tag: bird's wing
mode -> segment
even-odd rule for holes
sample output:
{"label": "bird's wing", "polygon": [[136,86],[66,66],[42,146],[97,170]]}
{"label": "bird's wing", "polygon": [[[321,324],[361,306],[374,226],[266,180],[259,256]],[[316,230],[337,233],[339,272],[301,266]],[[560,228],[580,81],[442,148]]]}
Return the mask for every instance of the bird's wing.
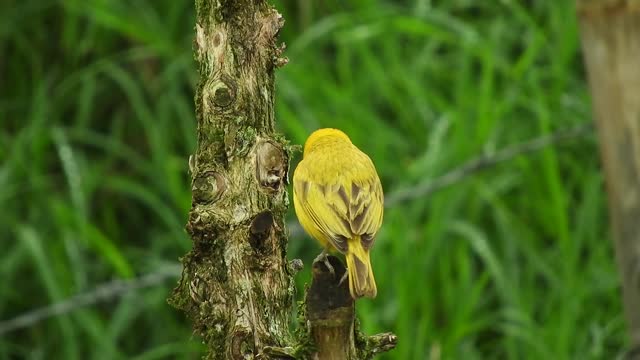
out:
{"label": "bird's wing", "polygon": [[311,176],[308,168],[304,166],[299,166],[294,177],[294,191],[303,210],[314,223],[319,230],[332,244],[335,248],[342,252],[347,251],[347,240],[352,238],[356,235],[360,236],[364,247],[368,249],[373,243],[376,233],[381,226],[383,213],[383,197],[381,184],[373,165],[367,156],[366,161],[359,162],[356,166],[325,182],[318,181],[319,176]]}
{"label": "bird's wing", "polygon": [[349,204],[348,215],[352,233],[359,236],[366,250],[372,246],[377,232],[382,224],[383,216],[383,190],[379,179],[372,164],[373,175],[364,179],[358,179],[347,182],[346,188],[348,188],[350,182],[351,190],[349,196]]}

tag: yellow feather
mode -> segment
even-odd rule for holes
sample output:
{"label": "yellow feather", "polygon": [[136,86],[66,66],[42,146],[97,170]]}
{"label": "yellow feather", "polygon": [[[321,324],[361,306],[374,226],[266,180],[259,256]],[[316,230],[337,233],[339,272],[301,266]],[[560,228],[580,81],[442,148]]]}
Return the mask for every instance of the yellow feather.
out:
{"label": "yellow feather", "polygon": [[375,168],[369,157],[352,144],[347,135],[336,129],[320,129],[311,134],[305,143],[303,159],[296,168],[293,178],[295,212],[304,230],[329,250],[336,250],[346,255],[351,295],[355,298],[363,296],[375,297],[377,292],[369,257],[369,252],[374,242],[375,236],[382,223],[383,215],[383,193],[381,184]]}

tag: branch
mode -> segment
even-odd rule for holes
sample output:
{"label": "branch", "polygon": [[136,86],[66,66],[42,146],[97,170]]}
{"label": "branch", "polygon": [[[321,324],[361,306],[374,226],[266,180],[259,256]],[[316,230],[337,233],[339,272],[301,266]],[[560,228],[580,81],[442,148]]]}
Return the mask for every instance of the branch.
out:
{"label": "branch", "polygon": [[333,265],[334,273],[330,272],[322,259],[316,259],[312,265],[312,280],[311,285],[305,297],[307,322],[312,337],[315,345],[315,351],[311,358],[321,360],[342,358],[347,359],[352,359],[356,357],[354,330],[355,311],[354,302],[350,294],[347,280],[341,284],[337,283],[347,271],[344,265],[338,258],[329,255],[326,259]]}
{"label": "branch", "polygon": [[12,319],[0,322],[0,336],[16,330],[32,326],[37,323],[48,318],[65,314],[87,306],[112,299],[137,290],[158,285],[169,279],[175,279],[180,273],[180,266],[176,264],[172,264],[153,272],[128,281],[116,280],[100,285],[90,292],[82,293],[76,295],[59,302],[27,312]]}
{"label": "branch", "polygon": [[389,331],[385,333],[377,334],[366,338],[365,341],[366,356],[373,356],[385,352],[389,351],[395,348],[397,344],[397,336]]}
{"label": "branch", "polygon": [[348,288],[348,282],[338,282],[347,271],[344,265],[338,258],[328,255],[327,259],[335,271],[331,273],[322,259],[316,259],[312,266],[312,280],[311,285],[305,297],[307,325],[311,336],[314,340],[315,348],[311,358],[320,360],[343,359],[369,359],[376,355],[394,349],[398,338],[392,333],[380,334],[368,337],[360,333],[355,324],[355,305]]}

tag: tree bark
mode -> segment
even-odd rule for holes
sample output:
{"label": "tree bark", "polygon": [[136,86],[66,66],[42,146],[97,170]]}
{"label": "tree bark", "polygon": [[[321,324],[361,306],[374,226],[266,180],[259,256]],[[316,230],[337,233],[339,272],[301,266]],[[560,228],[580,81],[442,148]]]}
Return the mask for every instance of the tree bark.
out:
{"label": "tree bark", "polygon": [[[282,136],[275,133],[274,114],[274,70],[288,61],[281,57],[284,46],[276,46],[276,37],[283,24],[282,16],[263,0],[196,0],[196,33],[193,50],[201,74],[195,97],[198,141],[196,152],[188,159],[192,180],[192,204],[186,228],[193,242],[193,249],[181,259],[183,266],[182,276],[169,301],[174,306],[184,311],[192,320],[195,333],[202,337],[208,348],[206,357],[210,359],[367,359],[396,345],[395,335],[387,333],[364,338],[355,327],[354,304],[344,284],[318,282],[319,265],[314,263],[313,301],[304,302],[299,309],[302,317],[294,339],[289,329],[289,317],[293,306],[294,290],[293,274],[302,267],[300,260],[286,261],[287,240],[284,219],[288,206],[286,186],[291,149]],[[340,301],[340,329],[323,320],[321,311],[333,318],[335,306]],[[344,272],[344,268],[337,258],[331,257],[332,261]],[[329,339],[323,335],[335,330]]]}
{"label": "tree bark", "polygon": [[632,349],[628,358],[640,357],[640,2],[636,0],[578,0],[578,15],[581,29],[582,47],[587,68],[600,142],[600,150],[607,185],[610,219],[612,225],[617,263],[622,279],[623,302],[630,332]]}
{"label": "tree bark", "polygon": [[335,359],[357,359],[354,332],[355,311],[354,302],[350,294],[347,280],[341,284],[335,279],[341,279],[347,268],[335,257],[331,256],[327,257],[334,270],[334,275],[329,271],[323,261],[316,261],[312,266],[312,274],[313,280],[305,298],[309,323],[310,332],[315,344],[313,358],[330,360]]}
{"label": "tree bark", "polygon": [[276,45],[276,37],[283,24],[282,16],[264,1],[248,0],[196,0],[196,31],[194,51],[200,75],[195,98],[198,136],[197,150],[189,162],[192,179],[192,204],[186,228],[193,241],[193,249],[182,258],[183,268],[182,277],[169,302],[185,311],[193,321],[194,331],[203,338],[209,349],[207,359],[237,359],[260,358],[265,346],[283,347],[290,342],[289,318],[293,300],[294,285],[286,258],[286,239],[284,218],[288,205],[286,188],[289,151],[284,139],[275,133],[274,118],[274,69],[287,61],[280,57],[282,48]]}

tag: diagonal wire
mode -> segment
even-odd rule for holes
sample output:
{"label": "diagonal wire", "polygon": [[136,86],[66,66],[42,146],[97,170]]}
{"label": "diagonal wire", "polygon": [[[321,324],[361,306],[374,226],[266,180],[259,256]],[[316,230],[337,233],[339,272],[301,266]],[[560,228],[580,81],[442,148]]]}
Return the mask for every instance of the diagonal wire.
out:
{"label": "diagonal wire", "polygon": [[519,156],[536,152],[551,145],[556,145],[584,137],[593,132],[593,127],[589,122],[570,129],[538,137],[531,140],[506,147],[494,153],[484,154],[470,160],[457,167],[441,176],[431,179],[427,179],[413,186],[393,192],[385,197],[385,207],[392,207],[398,204],[418,198],[426,197],[446,187],[459,182],[473,174],[507,161]]}
{"label": "diagonal wire", "polygon": [[121,296],[139,289],[156,286],[170,279],[178,277],[181,271],[180,266],[176,264],[172,264],[161,268],[155,271],[130,280],[115,280],[100,285],[93,290],[88,292],[78,294],[59,302],[27,312],[12,319],[0,322],[0,336],[7,333],[23,328],[29,327],[45,319],[71,312],[77,309],[95,304],[104,301]]}
{"label": "diagonal wire", "polygon": [[[506,147],[494,153],[484,154],[472,159],[436,178],[428,179],[409,187],[392,192],[385,197],[385,207],[390,207],[419,198],[427,197],[444,188],[459,182],[476,173],[490,168],[519,156],[534,153],[552,145],[559,145],[585,137],[593,132],[593,127],[589,122],[570,129],[538,137],[531,140]],[[176,278],[180,275],[181,267],[178,263],[162,267],[155,271],[127,281],[116,280],[100,285],[90,292],[82,293],[62,301],[41,308],[35,309],[8,320],[0,321],[0,336],[9,332],[28,327],[48,318],[65,314],[80,308],[118,297],[139,289],[156,286],[170,279]],[[290,231],[290,236],[297,236],[302,234],[302,230],[296,221],[286,224]]]}

